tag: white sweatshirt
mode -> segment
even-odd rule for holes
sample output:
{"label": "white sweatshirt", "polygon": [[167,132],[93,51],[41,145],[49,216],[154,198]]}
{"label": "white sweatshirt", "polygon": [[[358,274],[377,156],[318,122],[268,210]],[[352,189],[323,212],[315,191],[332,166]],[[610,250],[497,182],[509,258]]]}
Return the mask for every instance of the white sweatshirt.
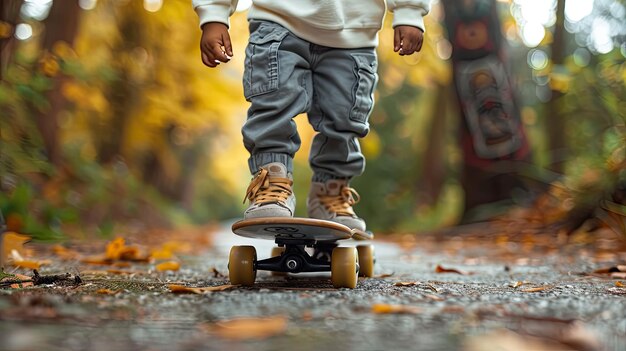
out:
{"label": "white sweatshirt", "polygon": [[[381,29],[383,18],[385,14],[385,0],[253,0],[253,4],[249,11],[248,19],[266,20],[281,24],[299,37],[316,44],[330,47],[343,48],[374,47],[378,44],[377,33]],[[393,27],[400,25],[414,26],[424,30],[423,16],[430,11],[430,0],[386,0],[389,10],[394,13]],[[238,0],[192,0],[193,6],[199,17],[201,26],[208,22],[219,22],[229,25],[228,19],[235,11]]]}

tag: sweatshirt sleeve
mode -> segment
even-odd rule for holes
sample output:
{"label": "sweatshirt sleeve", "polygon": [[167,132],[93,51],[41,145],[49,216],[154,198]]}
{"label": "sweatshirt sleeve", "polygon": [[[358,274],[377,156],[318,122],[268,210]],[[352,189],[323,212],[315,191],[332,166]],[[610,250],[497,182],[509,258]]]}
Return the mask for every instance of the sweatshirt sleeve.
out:
{"label": "sweatshirt sleeve", "polygon": [[390,11],[394,13],[393,22],[393,27],[401,25],[407,25],[417,27],[424,31],[425,31],[424,21],[423,17],[429,12],[431,7],[430,0],[388,0],[388,6]]}
{"label": "sweatshirt sleeve", "polygon": [[238,0],[192,0],[193,7],[199,18],[199,22],[200,26],[209,22],[219,22],[229,26],[229,18],[235,11],[237,6]]}

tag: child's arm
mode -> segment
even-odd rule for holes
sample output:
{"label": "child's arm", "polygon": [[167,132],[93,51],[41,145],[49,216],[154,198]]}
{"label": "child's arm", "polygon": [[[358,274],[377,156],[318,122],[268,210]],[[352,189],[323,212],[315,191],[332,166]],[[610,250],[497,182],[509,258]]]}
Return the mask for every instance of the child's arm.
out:
{"label": "child's arm", "polygon": [[216,67],[222,62],[228,62],[233,55],[232,47],[230,37],[228,32],[229,18],[234,12],[237,6],[238,0],[192,0],[193,7],[199,17],[202,30],[202,35],[200,45],[202,61],[207,67]]}
{"label": "child's arm", "polygon": [[410,55],[421,50],[423,41],[424,25],[423,17],[430,11],[430,0],[388,0],[389,10],[394,13],[393,28],[394,26],[394,51],[402,55]]}

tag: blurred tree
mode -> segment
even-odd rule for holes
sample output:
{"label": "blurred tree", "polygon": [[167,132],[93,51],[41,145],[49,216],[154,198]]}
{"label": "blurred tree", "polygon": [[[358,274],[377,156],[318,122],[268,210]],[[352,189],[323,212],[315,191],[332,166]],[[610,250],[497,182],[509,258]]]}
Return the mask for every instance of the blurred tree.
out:
{"label": "blurred tree", "polygon": [[462,118],[460,136],[463,158],[461,181],[465,194],[465,204],[463,221],[472,221],[496,214],[504,208],[498,205],[510,203],[513,191],[523,186],[517,173],[523,162],[529,159],[530,149],[521,119],[515,93],[509,80],[504,49],[505,45],[501,32],[495,0],[444,0],[445,22],[452,47],[452,56],[454,75],[454,82]]}
{"label": "blurred tree", "polygon": [[23,0],[3,0],[0,4],[0,81],[3,80],[4,74],[13,54],[15,39],[14,34]]}
{"label": "blurred tree", "polygon": [[77,32],[81,10],[77,0],[67,0],[65,1],[53,1],[48,17],[43,22],[45,30],[43,34],[40,60],[44,73],[52,78],[51,88],[45,94],[48,104],[48,109],[37,109],[36,122],[42,137],[49,160],[55,166],[61,166],[61,147],[59,137],[59,114],[66,108],[67,102],[61,88],[69,79],[67,75],[59,71],[56,54],[63,51],[65,47],[73,47]]}
{"label": "blurred tree", "polygon": [[566,109],[561,105],[565,102],[562,98],[564,94],[563,85],[557,83],[563,81],[566,77],[564,62],[567,56],[566,44],[565,17],[565,0],[557,0],[556,20],[553,32],[553,38],[550,50],[552,58],[551,71],[552,71],[551,78],[553,81],[551,85],[551,96],[546,108],[546,114],[547,124],[546,123],[550,169],[554,171],[562,174],[564,170],[564,162],[567,158],[566,125],[567,118],[563,112]]}

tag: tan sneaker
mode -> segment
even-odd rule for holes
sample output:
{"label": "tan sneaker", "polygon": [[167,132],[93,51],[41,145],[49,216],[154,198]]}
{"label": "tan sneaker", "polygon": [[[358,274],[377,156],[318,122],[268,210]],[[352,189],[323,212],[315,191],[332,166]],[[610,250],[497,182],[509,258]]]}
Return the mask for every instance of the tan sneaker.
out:
{"label": "tan sneaker", "polygon": [[338,180],[329,180],[324,183],[316,182],[312,182],[307,203],[307,210],[309,218],[328,220],[342,224],[354,230],[365,232],[366,226],[365,221],[357,216],[352,207],[355,204],[361,199],[355,189],[349,187],[346,180],[336,179]]}
{"label": "tan sneaker", "polygon": [[250,202],[249,207],[244,211],[244,219],[267,217],[293,217],[296,201],[292,189],[293,181],[291,175],[287,171],[286,166],[278,162],[270,163],[262,167],[252,180],[247,190],[244,204],[247,198]]}

